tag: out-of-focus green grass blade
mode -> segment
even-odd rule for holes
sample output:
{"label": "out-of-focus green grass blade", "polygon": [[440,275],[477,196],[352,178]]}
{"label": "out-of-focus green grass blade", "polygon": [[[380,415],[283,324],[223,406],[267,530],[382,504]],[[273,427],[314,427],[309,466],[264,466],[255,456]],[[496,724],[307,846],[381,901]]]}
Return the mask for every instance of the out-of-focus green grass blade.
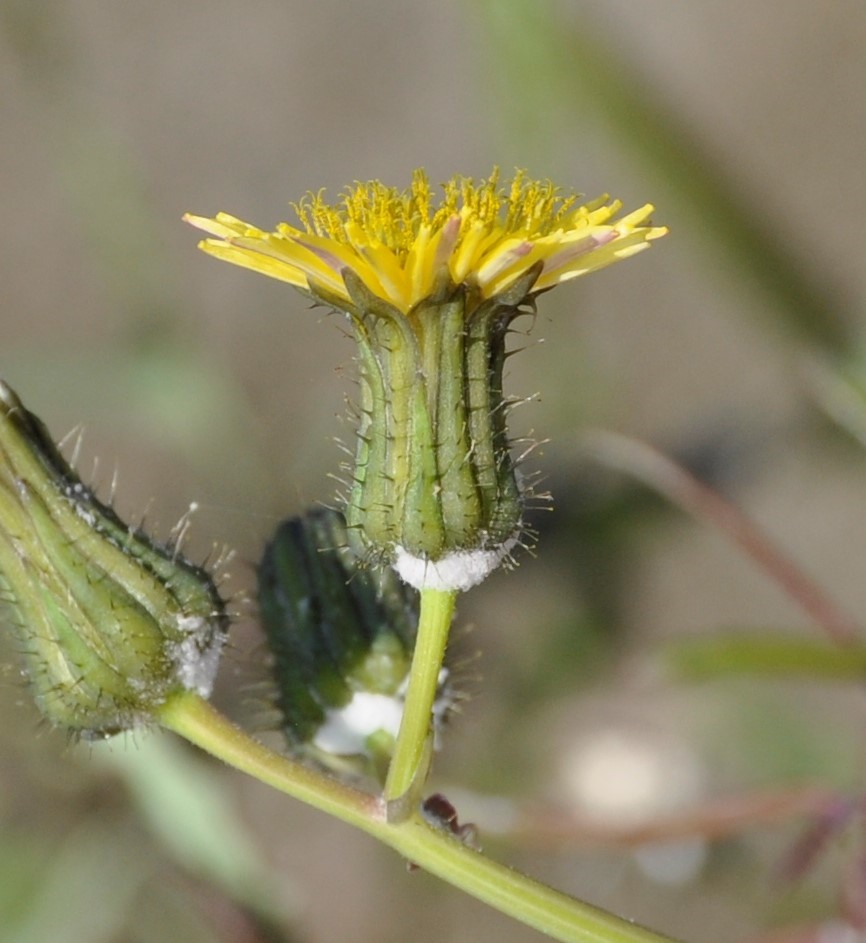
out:
{"label": "out-of-focus green grass blade", "polygon": [[840,370],[819,358],[810,358],[803,365],[805,376],[817,406],[834,423],[862,446],[866,448],[866,363],[863,351],[859,353]]}
{"label": "out-of-focus green grass blade", "polygon": [[53,855],[24,911],[0,929],[0,942],[12,943],[109,943],[120,938],[126,926],[132,903],[153,868],[152,859],[138,859],[131,836],[115,823],[100,824],[87,820],[69,835]]}
{"label": "out-of-focus green grass blade", "polygon": [[683,640],[668,645],[662,654],[663,663],[679,680],[698,681],[733,675],[747,675],[771,677],[793,676],[842,681],[862,681],[866,676],[866,644],[841,647],[830,642],[766,631],[744,631],[739,630]]}
{"label": "out-of-focus green grass blade", "polygon": [[578,27],[577,18],[556,16],[556,5],[548,0],[475,0],[484,15],[485,48],[491,52],[489,67],[508,90],[501,99],[517,132],[550,139],[550,128],[538,127],[538,114],[551,114],[538,103],[555,104],[557,117],[578,106],[591,112],[607,131],[622,142],[624,153],[658,177],[679,197],[682,212],[690,215],[713,249],[723,249],[740,271],[774,301],[773,312],[801,339],[836,355],[848,352],[852,331],[835,291],[804,263],[808,245],[798,254],[781,243],[766,222],[768,207],[758,207],[723,168],[719,156],[710,152],[621,55],[617,55],[585,16]]}
{"label": "out-of-focus green grass blade", "polygon": [[123,777],[138,808],[155,834],[183,867],[220,888],[232,899],[276,925],[285,925],[291,908],[284,887],[280,887],[256,849],[253,839],[236,816],[219,777],[215,777],[209,763],[191,755],[180,745],[163,736],[153,736],[134,749],[118,750],[116,746],[97,744],[89,747],[99,758]]}

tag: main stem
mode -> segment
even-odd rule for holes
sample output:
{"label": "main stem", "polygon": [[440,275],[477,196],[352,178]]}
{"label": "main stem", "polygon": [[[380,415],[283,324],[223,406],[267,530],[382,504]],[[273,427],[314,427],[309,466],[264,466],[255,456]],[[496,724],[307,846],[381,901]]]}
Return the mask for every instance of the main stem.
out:
{"label": "main stem", "polygon": [[565,943],[672,943],[669,939],[554,890],[492,860],[466,846],[444,830],[428,823],[416,812],[397,824],[388,820],[383,802],[266,748],[229,721],[198,695],[187,691],[170,699],[159,713],[162,725],[232,766],[277,789],[353,825],[382,841],[422,868],[527,925]]}
{"label": "main stem", "polygon": [[432,713],[456,601],[456,591],[421,590],[419,622],[402,719],[384,789],[384,796],[391,810],[400,809],[398,817],[407,817],[413,804],[404,800],[409,797],[413,786],[420,787],[426,774],[426,762],[429,758]]}
{"label": "main stem", "polygon": [[160,724],[233,767],[247,773],[261,782],[364,830],[378,816],[384,817],[381,800],[353,788],[317,770],[274,752],[253,738],[218,712],[211,704],[193,692],[183,692],[172,697],[161,708],[158,718]]}

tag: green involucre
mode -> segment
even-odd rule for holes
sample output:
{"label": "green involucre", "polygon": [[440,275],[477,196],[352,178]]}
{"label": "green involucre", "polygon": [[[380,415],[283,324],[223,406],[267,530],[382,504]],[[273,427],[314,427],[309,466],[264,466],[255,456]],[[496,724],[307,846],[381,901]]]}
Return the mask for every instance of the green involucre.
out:
{"label": "green involucre", "polygon": [[370,293],[350,270],[343,273],[353,304],[350,315],[359,349],[361,417],[352,485],[346,515],[351,537],[362,551],[388,560],[398,546],[414,557],[435,561],[453,552],[499,548],[518,536],[522,528],[523,496],[517,479],[505,425],[507,406],[501,389],[508,328],[515,317],[531,310],[530,290],[541,268],[535,267],[504,295],[476,304],[466,286],[449,284],[405,314]]}

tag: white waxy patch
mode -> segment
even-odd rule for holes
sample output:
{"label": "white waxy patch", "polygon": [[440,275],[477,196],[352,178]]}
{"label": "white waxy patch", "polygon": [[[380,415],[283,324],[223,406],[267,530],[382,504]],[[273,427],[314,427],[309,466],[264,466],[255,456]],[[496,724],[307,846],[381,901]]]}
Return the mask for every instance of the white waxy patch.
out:
{"label": "white waxy patch", "polygon": [[73,506],[76,514],[88,527],[94,527],[96,524],[96,517],[93,511],[76,502]]}
{"label": "white waxy patch", "polygon": [[326,752],[338,755],[351,755],[365,753],[367,737],[381,731],[397,736],[402,716],[403,704],[401,699],[379,694],[356,692],[349,703],[342,707],[329,710],[325,721],[317,732],[313,742],[315,746]]}
{"label": "white waxy patch", "polygon": [[216,632],[212,638],[208,637],[211,630],[209,623],[202,616],[178,616],[177,621],[178,628],[185,634],[183,638],[171,646],[170,655],[175,666],[177,679],[184,688],[206,698],[210,696],[217,671],[223,640],[222,632]]}
{"label": "white waxy patch", "polygon": [[419,590],[429,589],[445,591],[465,591],[480,583],[501,564],[515,544],[517,539],[512,539],[493,549],[482,549],[452,552],[435,561],[414,556],[400,546],[395,547],[396,556],[393,566],[403,581]]}

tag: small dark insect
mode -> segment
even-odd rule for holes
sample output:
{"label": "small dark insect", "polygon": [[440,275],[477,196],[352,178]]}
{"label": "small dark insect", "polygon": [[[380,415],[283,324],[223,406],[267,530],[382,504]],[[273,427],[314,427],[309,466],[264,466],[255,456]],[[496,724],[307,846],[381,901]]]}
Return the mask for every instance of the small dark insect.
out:
{"label": "small dark insect", "polygon": [[423,801],[421,809],[423,817],[431,824],[450,833],[466,846],[480,851],[477,826],[472,823],[459,823],[456,809],[445,796],[440,793],[435,793]]}

